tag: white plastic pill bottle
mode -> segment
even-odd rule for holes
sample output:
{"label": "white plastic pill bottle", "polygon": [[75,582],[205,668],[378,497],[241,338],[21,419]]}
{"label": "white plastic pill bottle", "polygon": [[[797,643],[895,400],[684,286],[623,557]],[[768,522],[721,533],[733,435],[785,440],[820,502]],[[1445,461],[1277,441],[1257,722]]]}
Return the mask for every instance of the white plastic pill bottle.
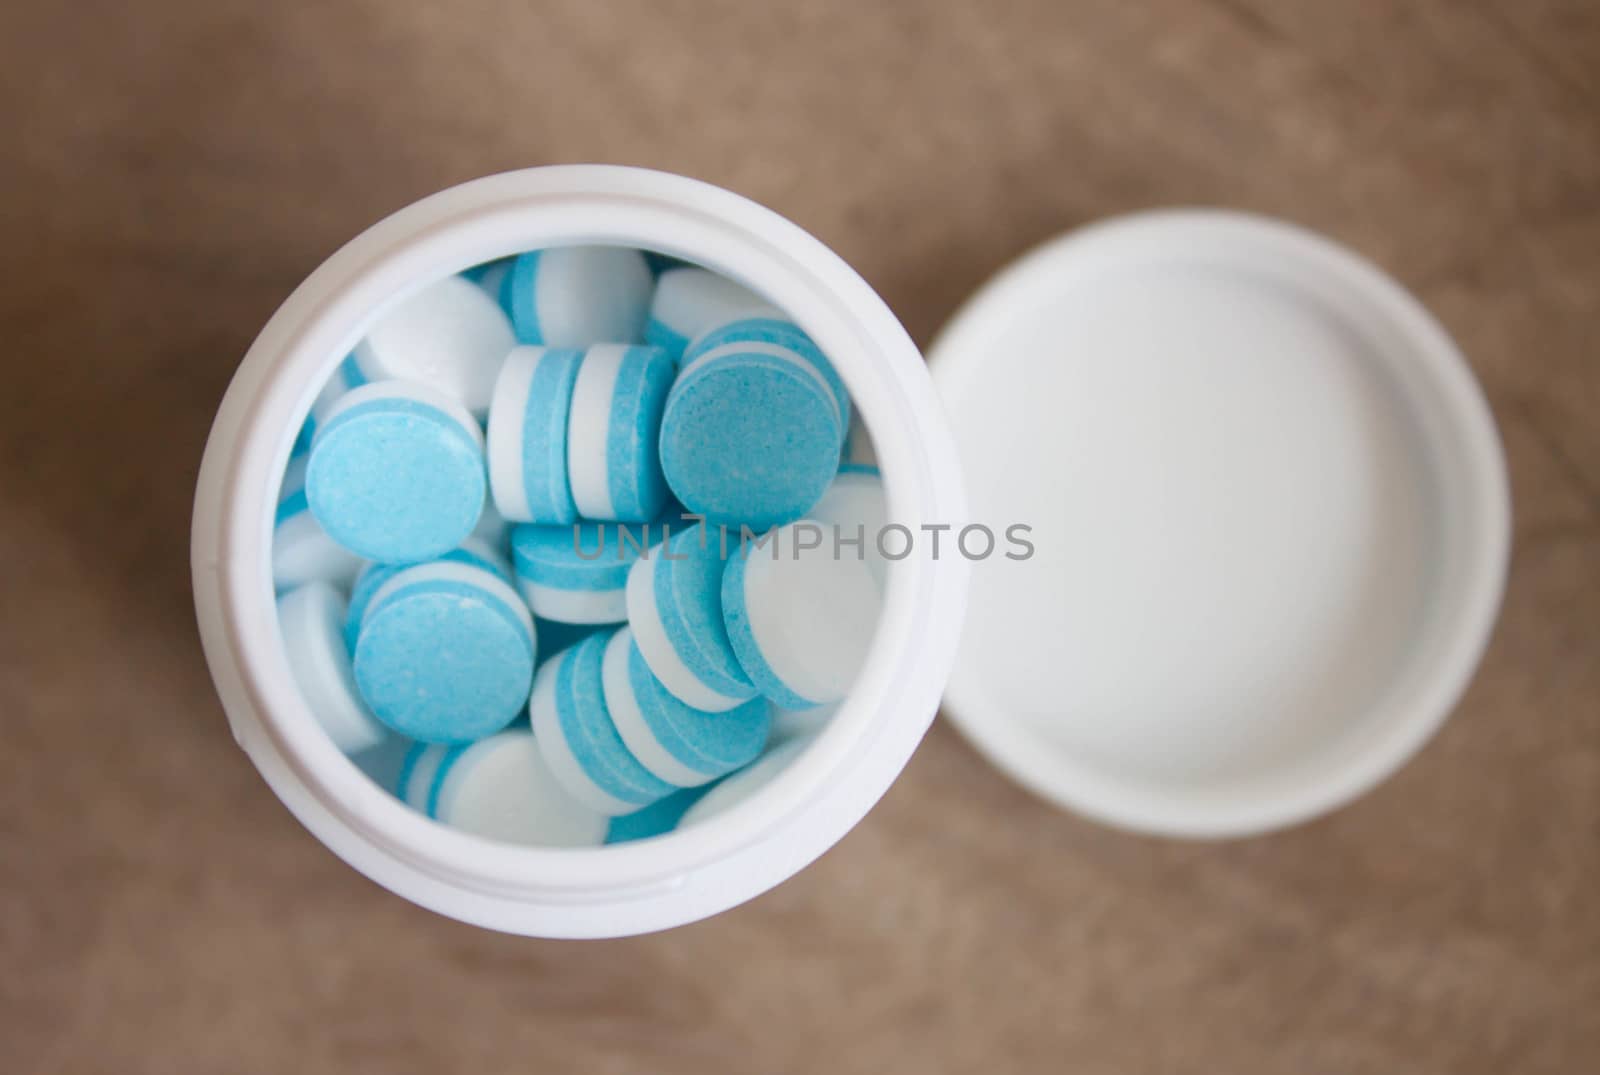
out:
{"label": "white plastic pill bottle", "polygon": [[636,934],[684,924],[732,907],[776,885],[818,857],[858,822],[895,779],[930,724],[955,657],[971,565],[961,557],[910,556],[891,565],[880,626],[853,691],[821,733],[776,780],[734,809],[661,838],[593,849],[539,849],[501,844],[449,829],[409,809],[362,773],[325,735],[294,683],[278,629],[270,556],[276,498],[291,448],[320,386],[375,321],[411,291],[480,263],[534,249],[577,244],[622,244],[675,256],[727,275],[784,309],[830,356],[872,432],[893,518],[909,526],[964,523],[965,507],[956,450],[922,357],[893,314],[861,277],[819,241],[782,217],[733,193],[687,178],[627,167],[560,165],[479,179],[423,199],[376,224],[335,253],[298,287],[266,325],[245,357],[218,411],[200,472],[192,530],[193,581],[202,643],[236,740],[284,803],[316,837],[357,870],[405,898],[454,918],[503,931],[546,937],[601,937]]}

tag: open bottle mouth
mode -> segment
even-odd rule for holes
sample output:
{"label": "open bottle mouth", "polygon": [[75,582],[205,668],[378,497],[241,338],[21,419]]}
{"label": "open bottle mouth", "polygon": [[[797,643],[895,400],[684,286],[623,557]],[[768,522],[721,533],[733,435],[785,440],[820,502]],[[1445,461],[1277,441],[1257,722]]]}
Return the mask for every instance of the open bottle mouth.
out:
{"label": "open bottle mouth", "polygon": [[827,351],[874,435],[892,514],[912,521],[961,518],[958,471],[917,351],[875,294],[831,253],[786,221],[736,196],[689,180],[633,169],[577,167],[513,173],[467,184],[408,207],[357,238],[315,272],[262,331],[219,412],[197,496],[194,552],[197,602],[209,657],[238,738],[279,795],[323,841],[364,872],[420,904],[495,928],[557,936],[640,932],[692,920],[740,902],[782,880],[836,841],[887,788],[931,719],[959,626],[965,563],[907,559],[888,566],[882,620],[854,688],[813,742],[761,791],[728,812],[661,838],[614,846],[564,849],[512,846],[453,831],[418,815],[371,782],[331,744],[294,686],[277,633],[269,561],[279,479],[318,388],[376,319],[410,292],[453,272],[529,249],[581,244],[629,245],[667,254],[726,274],[783,308]]}

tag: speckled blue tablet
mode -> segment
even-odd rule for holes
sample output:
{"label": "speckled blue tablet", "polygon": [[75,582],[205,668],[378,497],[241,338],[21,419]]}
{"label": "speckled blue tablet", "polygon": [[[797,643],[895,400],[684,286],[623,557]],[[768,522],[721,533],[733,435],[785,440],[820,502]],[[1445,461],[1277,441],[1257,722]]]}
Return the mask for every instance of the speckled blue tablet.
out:
{"label": "speckled blue tablet", "polygon": [[353,659],[356,684],[372,712],[389,728],[423,742],[463,742],[498,731],[516,718],[527,700],[537,654],[531,615],[513,588],[492,571],[469,563],[440,561],[406,568],[385,582],[369,600],[358,633]]}
{"label": "speckled blue tablet", "polygon": [[641,558],[630,570],[626,592],[627,618],[651,671],[685,704],[705,711],[725,711],[737,707],[758,693],[744,672],[728,639],[721,607],[721,588],[726,554],[738,547],[738,534],[696,524],[675,534],[647,557]]}
{"label": "speckled blue tablet", "polygon": [[773,531],[765,548],[752,547],[729,558],[723,578],[721,600],[728,637],[745,673],[766,698],[784,709],[798,710],[842,700],[856,678],[877,626],[882,598],[877,578],[864,560],[835,556],[829,540],[800,552],[797,530],[809,526],[819,535],[827,533],[824,525],[808,520]]}
{"label": "speckled blue tablet", "polygon": [[607,708],[602,690],[602,664],[609,636],[596,633],[545,664],[536,677],[530,705],[534,735],[544,759],[559,783],[583,805],[611,816],[627,814],[671,794],[675,787],[652,774],[626,748]]}
{"label": "speckled blue tablet", "polygon": [[529,252],[518,257],[506,279],[505,301],[519,342],[559,347],[584,347],[602,341],[630,343],[641,340],[655,279],[640,251],[624,247],[576,246]]}
{"label": "speckled blue tablet", "polygon": [[754,760],[765,746],[771,723],[771,707],[759,697],[728,711],[710,712],[690,707],[671,694],[649,669],[629,629],[624,626],[606,644],[602,674],[605,705],[627,751],[654,776],[678,788],[705,784]]}
{"label": "speckled blue tablet", "polygon": [[387,563],[415,563],[436,557],[459,545],[477,523],[484,503],[486,484],[482,433],[473,418],[455,402],[424,386],[395,381],[368,384],[345,394],[316,432],[307,465],[306,492],[310,510],[324,530],[341,545],[364,558]]}
{"label": "speckled blue tablet", "polygon": [[333,540],[310,513],[305,493],[306,455],[291,460],[285,472],[275,513],[272,546],[272,570],[275,589],[280,593],[313,581],[325,581],[341,589],[348,588],[361,567],[362,559]]}
{"label": "speckled blue tablet", "polygon": [[674,830],[685,812],[697,802],[712,785],[681,789],[651,805],[633,813],[611,819],[605,840],[607,844],[623,843],[663,835]]}
{"label": "speckled blue tablet", "polygon": [[851,423],[851,401],[846,387],[829,360],[805,332],[774,307],[763,306],[738,313],[695,336],[681,360],[686,366],[704,353],[735,343],[761,343],[781,347],[805,360],[825,382],[837,403],[841,422],[839,441],[844,442]]}
{"label": "speckled blue tablet", "polygon": [[714,524],[747,525],[758,532],[800,518],[817,501],[838,468],[843,421],[836,397],[816,368],[787,347],[762,342],[737,342],[710,349],[685,363],[668,399],[661,430],[661,461],[666,480],[679,501]]}
{"label": "speckled blue tablet", "polygon": [[[370,563],[363,568],[352,586],[343,633],[348,650],[354,651],[361,622],[372,598],[384,584],[404,569],[406,565]],[[515,581],[508,561],[497,551],[475,535],[465,539],[460,547],[445,554],[440,561],[472,564],[491,571],[509,584]]]}
{"label": "speckled blue tablet", "polygon": [[666,351],[675,362],[681,359],[689,344],[707,330],[731,321],[742,311],[758,306],[761,300],[752,292],[724,276],[699,267],[681,267],[667,269],[658,277],[645,330],[645,341]]}
{"label": "speckled blue tablet", "polygon": [[621,523],[582,521],[564,526],[519,525],[512,530],[512,552],[517,582],[531,610],[542,619],[578,624],[620,623],[627,618],[626,587],[630,567],[647,549],[666,538],[666,523]]}
{"label": "speckled blue tablet", "polygon": [[507,358],[495,387],[488,419],[487,450],[490,483],[496,508],[505,519],[515,522],[570,523],[579,517],[572,495],[567,464],[567,431],[572,395],[583,356],[582,350],[518,347]]}
{"label": "speckled blue tablet", "polygon": [[602,344],[587,348],[575,383],[568,421],[567,461],[571,490],[579,515],[586,519],[643,522],[655,519],[669,499],[659,463],[659,438],[662,413],[677,372],[674,362],[662,351],[654,347]]}

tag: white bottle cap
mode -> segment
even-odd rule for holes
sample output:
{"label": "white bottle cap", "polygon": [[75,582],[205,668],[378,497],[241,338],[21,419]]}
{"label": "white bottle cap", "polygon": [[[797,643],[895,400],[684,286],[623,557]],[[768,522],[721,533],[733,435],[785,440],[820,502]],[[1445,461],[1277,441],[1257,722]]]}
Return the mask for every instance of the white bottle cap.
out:
{"label": "white bottle cap", "polygon": [[1047,244],[997,276],[951,321],[928,357],[958,441],[973,520],[997,532],[998,553],[975,563],[965,634],[946,694],[944,710],[993,763],[1045,797],[1114,825],[1179,836],[1237,836],[1302,821],[1355,798],[1401,765],[1441,723],[1470,679],[1496,617],[1508,556],[1509,508],[1503,457],[1489,411],[1464,359],[1436,321],[1394,281],[1343,247],[1284,223],[1231,212],[1164,211],[1103,223]]}

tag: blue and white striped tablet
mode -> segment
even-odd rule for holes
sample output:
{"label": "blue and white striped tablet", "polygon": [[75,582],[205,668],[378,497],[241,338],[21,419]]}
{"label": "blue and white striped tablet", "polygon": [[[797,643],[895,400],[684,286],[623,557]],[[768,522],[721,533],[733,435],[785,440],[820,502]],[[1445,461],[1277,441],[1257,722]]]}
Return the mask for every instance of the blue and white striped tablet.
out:
{"label": "blue and white striped tablet", "polygon": [[305,489],[307,457],[301,456],[291,460],[286,469],[275,514],[271,557],[274,588],[282,592],[313,581],[324,581],[346,590],[361,569],[362,559],[330,538],[309,510]]}
{"label": "blue and white striped tablet", "polygon": [[[723,579],[722,604],[728,636],[744,670],[763,695],[784,709],[803,709],[842,700],[854,681],[875,633],[883,599],[878,583],[865,561],[836,557],[821,525],[808,520],[775,530],[766,548],[753,547],[729,560]],[[801,550],[814,537],[822,538],[819,545]]]}
{"label": "blue and white striped tablet", "polygon": [[562,787],[551,772],[532,733],[514,728],[471,744],[452,748],[430,781],[431,816],[452,827],[484,838],[526,846],[559,847],[597,846],[605,840],[609,818],[582,805]]}
{"label": "blue and white striped tablet", "polygon": [[660,455],[666,482],[683,506],[717,524],[763,530],[801,518],[820,496],[838,469],[844,418],[837,398],[818,368],[785,345],[737,340],[704,350],[687,359],[669,396],[662,421]]}
{"label": "blue and white striped tablet", "polygon": [[373,326],[352,354],[365,381],[402,380],[423,384],[454,400],[479,420],[486,413],[501,364],[516,342],[509,320],[496,301],[475,284],[458,276],[448,276],[409,296]]}
{"label": "blue and white striped tablet", "polygon": [[837,548],[840,556],[866,562],[881,590],[885,587],[889,561],[883,556],[883,533],[888,521],[886,499],[882,481],[875,469],[843,467],[808,516],[824,526],[829,547]]}
{"label": "blue and white striped tablet", "polygon": [[692,708],[673,696],[648,668],[628,627],[620,628],[606,644],[602,673],[605,703],[617,731],[629,752],[653,775],[677,788],[702,785],[746,764],[758,756],[766,743],[771,723],[771,708],[759,697],[728,711],[712,712]]}
{"label": "blue and white striped tablet", "polygon": [[353,658],[356,685],[372,712],[389,728],[423,742],[444,743],[472,740],[504,728],[518,716],[528,697],[537,650],[531,615],[514,589],[494,572],[471,563],[443,560],[407,568],[386,581],[369,600],[359,628]]}
{"label": "blue and white striped tablet", "polygon": [[660,467],[659,444],[662,415],[677,369],[666,353],[654,347],[601,343],[586,350],[575,381],[568,420],[567,463],[571,492],[579,515],[585,519],[645,522],[656,519],[667,502],[668,492]]}
{"label": "blue and white striped tablet", "polygon": [[332,409],[345,394],[369,382],[361,370],[353,352],[345,357],[333,371],[312,404],[309,417],[318,422],[325,421]]}
{"label": "blue and white striped tablet", "polygon": [[348,356],[336,367],[315,398],[297,439],[292,456],[298,456],[309,451],[316,430],[321,422],[325,421],[333,408],[346,393],[366,383],[352,355]]}
{"label": "blue and white striped tablet", "polygon": [[530,704],[533,731],[545,761],[558,781],[579,803],[609,816],[627,815],[672,793],[676,786],[654,775],[627,749],[607,707],[602,686],[602,664],[610,635],[596,633],[543,665],[536,676]]}
{"label": "blue and white striped tablet", "polygon": [[781,348],[803,359],[825,383],[836,401],[841,422],[839,436],[842,445],[850,426],[852,409],[848,391],[830,362],[810,337],[781,311],[767,303],[738,312],[730,318],[709,328],[692,340],[681,361],[686,366],[710,351],[736,343],[759,343]]}
{"label": "blue and white striped tablet", "polygon": [[697,524],[672,535],[662,547],[639,559],[629,571],[626,596],[627,620],[649,668],[674,696],[695,709],[718,712],[734,709],[758,694],[739,662],[726,632],[721,605],[721,588],[726,554],[738,547],[738,535]]}
{"label": "blue and white striped tablet", "polygon": [[317,430],[307,464],[306,493],[311,512],[332,539],[363,558],[388,563],[415,563],[437,557],[459,545],[479,521],[486,493],[483,435],[476,422],[460,405],[425,386],[396,380],[365,385],[344,395]]}
{"label": "blue and white striped tablet", "polygon": [[341,631],[346,605],[341,595],[325,582],[311,582],[280,597],[277,603],[279,624],[290,669],[308,707],[340,751],[350,755],[374,746],[387,739],[387,731],[370,712],[358,692]]}
{"label": "blue and white striped tablet", "polygon": [[517,259],[513,256],[482,264],[461,274],[465,278],[471,280],[496,302],[510,322],[510,307],[509,303],[511,271]]}
{"label": "blue and white striped tablet", "polygon": [[674,830],[684,813],[700,799],[712,785],[681,789],[651,805],[633,813],[612,818],[608,827],[605,843],[610,844],[624,843],[663,835]]}
{"label": "blue and white striped tablet", "polygon": [[501,516],[513,522],[571,523],[579,517],[573,500],[568,470],[567,429],[574,388],[583,357],[583,351],[527,346],[515,348],[505,362],[495,388],[488,420],[487,457],[493,499]]}
{"label": "blue and white striped tablet", "polygon": [[641,251],[629,248],[605,246],[572,246],[528,252],[518,257],[507,279],[505,297],[517,338],[521,343],[563,347],[586,347],[597,342],[637,342],[642,339],[655,280]]}
{"label": "blue and white striped tablet", "polygon": [[726,812],[747,801],[775,780],[804,750],[812,740],[806,736],[781,742],[772,747],[759,760],[719,782],[685,812],[678,822],[678,829],[690,827]]}
{"label": "blue and white striped tablet", "polygon": [[[408,565],[369,563],[364,567],[352,586],[343,633],[348,649],[354,651],[361,622],[372,598],[384,584]],[[475,536],[469,536],[458,548],[445,554],[439,560],[477,565],[492,572],[509,583],[515,580],[507,559],[496,549],[491,547]]]}
{"label": "blue and white striped tablet", "polygon": [[408,806],[431,817],[431,801],[436,786],[435,780],[445,759],[459,749],[459,745],[414,742],[404,757],[393,791],[398,798]]}
{"label": "blue and white striped tablet", "polygon": [[681,359],[689,344],[707,330],[731,321],[741,312],[757,306],[762,302],[754,293],[724,276],[699,267],[668,268],[657,279],[645,333],[646,342],[667,352],[675,362]]}
{"label": "blue and white striped tablet", "polygon": [[512,550],[517,583],[532,612],[543,619],[572,624],[622,623],[627,617],[626,587],[630,568],[648,548],[660,542],[667,533],[666,523],[617,523],[582,521],[564,526],[518,526],[513,529]]}

